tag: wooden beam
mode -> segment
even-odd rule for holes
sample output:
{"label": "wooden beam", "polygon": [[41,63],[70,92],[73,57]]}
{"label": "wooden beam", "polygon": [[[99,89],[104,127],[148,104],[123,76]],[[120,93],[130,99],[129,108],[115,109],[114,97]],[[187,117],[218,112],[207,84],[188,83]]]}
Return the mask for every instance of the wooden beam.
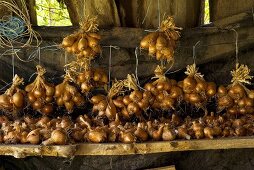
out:
{"label": "wooden beam", "polygon": [[17,158],[23,158],[27,156],[49,156],[68,157],[80,155],[123,155],[144,154],[161,153],[165,152],[186,151],[207,150],[226,149],[249,148],[254,148],[254,137],[243,137],[241,138],[222,138],[210,140],[211,139],[193,140],[180,140],[164,142],[155,142],[135,143],[131,144],[115,143],[106,143],[98,144],[86,143],[74,145],[47,146],[39,145],[0,145],[0,155],[8,155],[13,156]]}

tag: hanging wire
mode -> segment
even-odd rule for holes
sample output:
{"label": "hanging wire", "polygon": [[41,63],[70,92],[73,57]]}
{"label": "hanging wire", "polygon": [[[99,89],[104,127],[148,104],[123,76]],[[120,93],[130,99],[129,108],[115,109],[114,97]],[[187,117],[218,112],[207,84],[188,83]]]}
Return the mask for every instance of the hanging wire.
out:
{"label": "hanging wire", "polygon": [[15,73],[15,58],[13,53],[12,56],[12,75],[14,79]]}
{"label": "hanging wire", "polygon": [[193,47],[193,63],[196,64],[196,49],[200,42],[199,40],[197,43],[196,41],[196,43]]}
{"label": "hanging wire", "polygon": [[160,0],[157,0],[158,14],[158,28],[160,28],[161,21],[160,14],[161,14],[160,11]]}
{"label": "hanging wire", "polygon": [[238,52],[238,32],[233,28],[234,29],[230,29],[235,32],[235,48],[236,52],[235,50],[236,55],[235,53],[236,57],[235,55],[236,59],[236,64],[239,63]]}
{"label": "hanging wire", "polygon": [[138,53],[139,47],[136,47],[135,50],[136,64],[135,70],[135,74],[138,86],[139,85],[140,85],[138,77],[138,65],[139,65],[138,61],[139,63],[138,58]]}
{"label": "hanging wire", "polygon": [[108,46],[101,46],[104,47],[109,48],[109,58],[108,73],[108,88],[110,88],[111,75],[112,61],[112,48],[118,50],[121,48],[118,46],[114,46],[110,45]]}
{"label": "hanging wire", "polygon": [[143,19],[142,24],[143,25],[146,18],[150,9],[150,8],[152,1],[153,0],[150,0],[149,4],[147,8],[146,13]]}

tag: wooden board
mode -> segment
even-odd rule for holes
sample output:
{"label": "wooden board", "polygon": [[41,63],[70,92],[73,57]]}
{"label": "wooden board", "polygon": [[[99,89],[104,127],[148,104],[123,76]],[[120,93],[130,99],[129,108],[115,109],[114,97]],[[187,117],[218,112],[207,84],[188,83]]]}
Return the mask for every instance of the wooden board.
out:
{"label": "wooden board", "polygon": [[167,166],[155,168],[147,169],[144,170],[176,170],[175,166],[173,164],[172,166]]}
{"label": "wooden board", "polygon": [[252,9],[254,6],[254,1],[252,0],[210,0],[210,14],[211,20],[212,22],[223,18],[227,17],[243,12],[252,11]]}
{"label": "wooden board", "polygon": [[211,140],[206,139],[200,140],[180,140],[165,142],[157,142],[135,143],[131,144],[115,143],[104,143],[100,144],[86,143],[74,145],[51,146],[35,145],[0,145],[0,155],[9,155],[13,156],[17,158],[23,158],[27,156],[47,156],[70,157],[80,155],[121,155],[144,154],[158,153],[169,152],[182,151],[205,150],[223,149],[244,148],[254,148],[254,137],[244,137],[242,138],[223,138]]}

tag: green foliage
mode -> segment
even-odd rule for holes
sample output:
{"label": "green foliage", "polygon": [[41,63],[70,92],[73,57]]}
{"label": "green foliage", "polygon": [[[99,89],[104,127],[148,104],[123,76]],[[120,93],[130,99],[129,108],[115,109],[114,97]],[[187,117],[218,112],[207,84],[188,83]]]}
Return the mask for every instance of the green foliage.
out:
{"label": "green foliage", "polygon": [[36,4],[35,8],[37,13],[37,21],[39,26],[68,26],[72,25],[70,20],[68,11],[66,7],[63,3],[59,3],[58,1],[60,0],[36,0]]}
{"label": "green foliage", "polygon": [[204,12],[205,10],[204,19],[204,24],[209,24],[210,22],[210,11],[209,4],[209,0],[205,0],[205,8]]}

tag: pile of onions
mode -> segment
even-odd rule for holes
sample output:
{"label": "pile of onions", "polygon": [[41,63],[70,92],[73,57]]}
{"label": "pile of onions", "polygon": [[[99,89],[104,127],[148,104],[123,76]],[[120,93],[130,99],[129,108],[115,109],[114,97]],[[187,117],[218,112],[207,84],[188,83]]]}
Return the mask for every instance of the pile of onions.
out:
{"label": "pile of onions", "polygon": [[203,77],[198,71],[198,69],[195,64],[191,65],[188,65],[187,67],[187,71],[185,72],[187,76],[184,80],[178,83],[180,87],[182,87],[184,94],[184,99],[186,102],[196,106],[196,107],[204,109],[206,112],[207,114],[206,105],[207,101],[212,97],[214,97],[216,93],[216,84],[213,82],[206,82]]}
{"label": "pile of onions", "polygon": [[55,93],[55,88],[53,84],[50,84],[45,80],[44,75],[46,72],[46,70],[42,67],[39,65],[36,66],[37,70],[37,76],[35,80],[30,84],[25,87],[25,91],[27,92],[28,101],[34,110],[41,112],[43,114],[48,115],[52,113],[53,111],[53,105],[52,105],[54,93]]}
{"label": "pile of onions", "polygon": [[100,87],[102,87],[108,83],[108,77],[106,73],[105,73],[103,69],[97,68],[91,68],[87,70],[86,70],[81,73],[78,74],[76,82],[80,87],[82,91],[82,93],[86,93],[90,92],[93,88]]}
{"label": "pile of onions", "polygon": [[218,94],[218,109],[221,110],[226,109],[229,114],[237,115],[240,114],[252,114],[254,111],[254,91],[252,90],[247,89],[243,84],[244,83],[250,84],[249,80],[253,77],[249,76],[250,71],[247,66],[238,64],[236,65],[236,69],[231,72],[233,78],[232,80],[232,84],[227,87],[221,86],[219,86],[217,96]]}
{"label": "pile of onions", "polygon": [[168,17],[166,20],[162,21],[161,25],[158,32],[154,32],[150,33],[143,38],[140,43],[140,47],[143,49],[147,49],[150,56],[154,57],[158,60],[164,60],[168,61],[168,62],[173,60],[174,49],[176,48],[176,41],[180,38],[180,34],[177,30],[181,28],[177,28],[172,17]]}
{"label": "pile of onions", "polygon": [[55,88],[55,92],[54,95],[56,102],[56,104],[60,107],[64,106],[66,110],[70,113],[74,110],[75,106],[79,107],[83,105],[84,105],[85,101],[84,97],[81,94],[75,86],[71,85],[68,79],[66,78],[65,78],[62,83],[58,84]]}
{"label": "pile of onions", "polygon": [[19,85],[23,83],[23,78],[21,78],[16,75],[15,75],[13,79],[13,82],[11,87],[5,91],[5,93],[0,95],[0,110],[13,114],[15,114],[19,112],[25,105],[25,98],[26,94],[25,91],[20,89],[19,86]]}
{"label": "pile of onions", "polygon": [[158,65],[155,71],[155,78],[157,78],[157,80],[151,83],[149,83],[145,84],[144,89],[152,93],[153,96],[155,96],[155,99],[151,107],[152,108],[159,110],[159,109],[166,110],[174,109],[177,102],[181,100],[183,94],[182,89],[178,86],[176,81],[175,80],[166,78],[164,74],[163,68],[159,66]]}
{"label": "pile of onions", "polygon": [[40,118],[35,118],[26,116],[22,119],[13,121],[9,120],[6,116],[0,116],[1,125],[0,130],[0,143],[13,144],[19,143],[24,144],[32,144],[57,145],[72,144],[82,142],[102,143],[103,142],[119,142],[128,143],[150,141],[148,140],[157,141],[169,141],[177,139],[201,139],[206,138],[211,139],[220,137],[241,136],[250,136],[254,134],[254,127],[253,123],[254,119],[254,115],[241,115],[237,118],[233,115],[226,114],[224,115],[214,115],[214,113],[210,113],[203,117],[197,119],[193,119],[187,116],[183,121],[177,115],[173,114],[171,118],[152,119],[146,122],[132,123],[119,120],[118,114],[116,114],[116,119],[108,124],[98,124],[98,119],[90,118],[86,115],[81,115],[73,122],[69,117],[65,116],[56,118],[51,118],[44,116]]}
{"label": "pile of onions", "polygon": [[101,36],[97,33],[98,29],[97,19],[93,18],[89,19],[87,18],[80,24],[80,28],[81,27],[79,31],[68,36],[64,38],[61,45],[67,52],[71,53],[76,54],[78,58],[81,58],[94,59],[97,54],[101,52],[101,47],[99,44],[99,42],[101,38]]}

